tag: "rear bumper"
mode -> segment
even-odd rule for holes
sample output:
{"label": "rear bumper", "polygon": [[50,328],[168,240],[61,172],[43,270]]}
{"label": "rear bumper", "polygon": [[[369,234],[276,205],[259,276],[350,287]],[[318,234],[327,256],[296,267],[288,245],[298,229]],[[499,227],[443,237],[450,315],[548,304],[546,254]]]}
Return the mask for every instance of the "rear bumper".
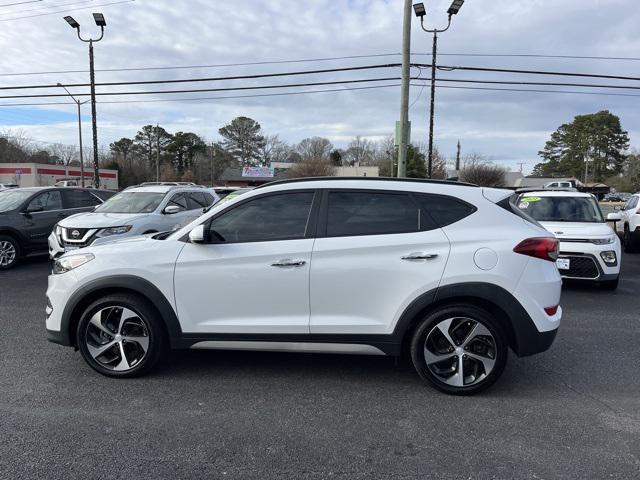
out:
{"label": "rear bumper", "polygon": [[544,332],[537,332],[524,338],[521,336],[519,339],[518,351],[515,353],[520,357],[534,355],[548,350],[553,343],[557,335],[558,329]]}
{"label": "rear bumper", "polygon": [[63,332],[46,329],[46,339],[51,342],[57,344],[65,346],[71,346],[68,335],[63,335]]}

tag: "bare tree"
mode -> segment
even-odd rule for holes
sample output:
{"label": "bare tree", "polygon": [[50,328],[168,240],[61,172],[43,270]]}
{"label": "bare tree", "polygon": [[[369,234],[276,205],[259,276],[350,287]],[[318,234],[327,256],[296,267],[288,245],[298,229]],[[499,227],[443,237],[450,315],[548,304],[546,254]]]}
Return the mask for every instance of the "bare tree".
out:
{"label": "bare tree", "polygon": [[334,146],[327,138],[317,137],[306,138],[301,141],[296,148],[298,153],[301,155],[303,161],[315,159],[328,159]]}
{"label": "bare tree", "polygon": [[491,187],[503,187],[506,182],[505,176],[506,170],[502,167],[492,162],[482,155],[476,153],[465,156],[462,169],[459,176],[460,181],[471,183],[482,186]]}
{"label": "bare tree", "polygon": [[318,177],[321,176],[335,176],[335,168],[330,159],[322,158],[309,158],[298,163],[292,168],[288,170],[287,175],[290,178]]}
{"label": "bare tree", "polygon": [[73,163],[77,163],[79,166],[78,154],[78,150],[76,146],[58,143],[54,144],[48,149],[51,155],[51,157],[56,159],[56,163],[58,163],[65,166],[69,166]]}
{"label": "bare tree", "polygon": [[374,156],[374,144],[369,140],[358,135],[355,139],[350,142],[346,153],[348,164],[351,166],[370,165],[373,160]]}
{"label": "bare tree", "polygon": [[273,162],[286,162],[289,158],[292,148],[285,142],[280,139],[278,135],[269,135],[265,137],[264,145],[261,148],[260,154],[262,158],[262,165],[269,165]]}

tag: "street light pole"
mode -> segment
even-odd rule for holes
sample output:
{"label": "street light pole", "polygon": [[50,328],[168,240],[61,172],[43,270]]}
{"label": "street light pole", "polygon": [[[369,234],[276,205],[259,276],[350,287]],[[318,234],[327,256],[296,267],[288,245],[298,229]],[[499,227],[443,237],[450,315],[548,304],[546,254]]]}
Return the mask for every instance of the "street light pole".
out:
{"label": "street light pole", "polygon": [[91,90],[92,129],[93,133],[93,149],[94,171],[94,187],[98,189],[100,185],[99,168],[98,147],[97,124],[95,85],[94,52],[93,43],[102,40],[104,36],[104,29],[106,25],[106,21],[103,14],[99,13],[93,13],[95,24],[101,28],[101,35],[96,39],[83,39],[80,33],[80,25],[70,16],[63,17],[68,24],[77,31],[77,36],[82,42],[89,43],[90,80]]}
{"label": "street light pole", "polygon": [[438,33],[446,32],[451,27],[452,16],[458,13],[465,0],[454,0],[448,11],[448,22],[446,28],[442,29],[427,29],[424,24],[424,19],[426,11],[422,3],[413,5],[416,16],[420,17],[421,21],[421,28],[428,33],[433,33],[432,57],[431,64],[431,89],[430,106],[429,129],[428,166],[427,170],[428,178],[432,178],[433,168],[433,154],[434,132],[435,102],[436,73],[437,67],[437,49]]}
{"label": "street light pole", "polygon": [[81,112],[81,105],[88,101],[82,102],[74,97],[65,86],[60,83],[56,84],[63,88],[66,92],[73,100],[77,105],[78,119],[79,145],[80,160],[81,180],[81,185],[83,189],[85,186],[84,164],[83,151],[82,129]]}

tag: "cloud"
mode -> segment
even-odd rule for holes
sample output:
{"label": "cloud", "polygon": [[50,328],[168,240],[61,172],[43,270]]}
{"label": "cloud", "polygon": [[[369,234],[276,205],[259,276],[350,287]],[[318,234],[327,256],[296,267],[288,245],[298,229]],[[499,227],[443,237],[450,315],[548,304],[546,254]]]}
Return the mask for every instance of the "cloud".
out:
{"label": "cloud", "polygon": [[[255,62],[400,52],[403,1],[397,0],[232,1],[188,0],[141,0],[103,8],[108,23],[104,40],[95,45],[97,69],[101,70],[125,67],[153,67]],[[635,56],[640,46],[636,32],[640,14],[633,0],[533,0],[515,2],[511,0],[467,1],[449,31],[439,37],[440,65],[464,65],[636,75],[638,62],[620,61],[450,56],[445,54],[474,53],[526,53],[584,55]],[[326,136],[342,147],[355,135],[380,138],[392,133],[399,114],[399,87],[302,95],[175,102],[98,104],[99,142],[105,146],[122,136],[132,137],[141,125],[160,123],[171,131],[194,131],[209,140],[217,139],[217,130],[237,115],[248,115],[258,120],[266,131],[294,143],[309,135]],[[441,89],[437,90],[436,143],[447,156],[453,156],[458,138],[466,152],[477,151],[503,162],[524,162],[529,169],[538,161],[537,154],[552,131],[576,115],[609,109],[620,116],[634,143],[640,130],[637,98],[546,93]],[[77,40],[60,14],[6,22],[7,11],[0,11],[0,72],[87,70],[87,46]],[[77,144],[74,104],[52,107],[0,107],[0,129],[22,128],[37,140]],[[218,76],[392,62],[401,61],[396,57],[285,64],[124,72],[97,72],[98,82]],[[426,141],[429,88],[411,87],[413,140]],[[82,83],[89,79],[86,73],[33,76],[0,76],[0,85]],[[295,81],[316,81],[400,75],[397,69],[297,77]],[[414,61],[429,62],[431,39],[414,20],[412,36]],[[533,79],[525,76],[454,71],[438,73],[441,77],[471,79]],[[449,0],[434,0],[428,3],[428,21],[443,25]],[[88,10],[73,12],[86,34],[97,34]],[[291,79],[216,82],[216,86],[279,84]],[[98,91],[149,90],[149,86],[101,87]],[[89,105],[83,106],[85,141],[89,145]],[[194,94],[200,97],[236,96],[235,92]],[[168,96],[125,97],[134,100],[166,100]],[[53,9],[54,0],[44,0],[40,13]],[[175,88],[197,88],[214,83],[180,84]],[[152,86],[168,90],[174,86]],[[190,94],[173,95],[182,99]]]}

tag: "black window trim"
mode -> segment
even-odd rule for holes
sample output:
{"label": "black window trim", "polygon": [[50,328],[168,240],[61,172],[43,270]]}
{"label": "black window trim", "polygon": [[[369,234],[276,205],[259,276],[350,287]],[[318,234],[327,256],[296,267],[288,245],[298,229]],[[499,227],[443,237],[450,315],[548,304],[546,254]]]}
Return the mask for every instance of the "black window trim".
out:
{"label": "black window trim", "polygon": [[[307,188],[299,188],[301,189],[284,190],[276,191],[250,197],[243,200],[215,214],[206,220],[203,224],[205,231],[205,244],[221,245],[228,244],[241,244],[270,242],[291,241],[316,238],[316,234],[320,204],[321,193],[319,189]],[[210,229],[211,223],[218,218],[247,203],[260,199],[278,195],[289,194],[294,194],[297,193],[309,193],[313,194],[311,207],[306,226],[304,236],[300,238],[290,239],[268,240],[258,240],[243,242],[210,243],[206,237]],[[189,242],[188,233],[179,240]]]}

